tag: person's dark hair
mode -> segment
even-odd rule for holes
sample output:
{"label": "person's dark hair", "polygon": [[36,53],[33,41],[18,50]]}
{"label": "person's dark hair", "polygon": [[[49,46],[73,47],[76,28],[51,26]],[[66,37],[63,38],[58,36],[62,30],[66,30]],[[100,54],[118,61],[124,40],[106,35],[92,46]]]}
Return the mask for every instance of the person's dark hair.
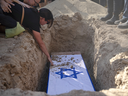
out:
{"label": "person's dark hair", "polygon": [[54,18],[53,20],[53,15],[51,11],[50,10],[46,8],[43,8],[39,10],[39,15],[44,18],[46,19],[44,20],[48,22],[47,25],[48,23],[48,28],[50,28],[52,26],[53,22]]}

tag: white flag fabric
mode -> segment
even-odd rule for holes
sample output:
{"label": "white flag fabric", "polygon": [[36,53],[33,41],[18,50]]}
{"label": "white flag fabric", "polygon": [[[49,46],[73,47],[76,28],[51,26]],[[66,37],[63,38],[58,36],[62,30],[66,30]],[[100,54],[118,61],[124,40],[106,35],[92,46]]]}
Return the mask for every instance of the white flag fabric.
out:
{"label": "white flag fabric", "polygon": [[49,74],[49,78],[47,92],[48,95],[56,95],[64,93],[67,93],[72,90],[80,90],[91,91],[95,91],[89,75],[86,67],[82,58],[81,54],[75,54],[73,55],[52,55],[52,59],[54,66],[51,66],[50,69]]}

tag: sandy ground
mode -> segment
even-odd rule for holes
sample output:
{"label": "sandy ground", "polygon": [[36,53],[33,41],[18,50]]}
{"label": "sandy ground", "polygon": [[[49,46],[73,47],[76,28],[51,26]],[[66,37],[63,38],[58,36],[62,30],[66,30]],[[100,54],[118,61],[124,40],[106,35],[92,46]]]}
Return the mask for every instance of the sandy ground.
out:
{"label": "sandy ground", "polygon": [[[91,79],[96,90],[99,90],[95,92],[88,92],[80,90],[75,91],[75,90],[71,91],[71,92],[59,95],[57,96],[75,96],[73,95],[86,96],[128,96],[128,43],[127,45],[128,37],[128,33],[127,29],[118,29],[116,25],[108,25],[103,22],[99,20],[100,17],[105,16],[107,10],[103,7],[89,0],[55,0],[54,2],[50,3],[45,7],[49,9],[53,12],[54,18],[54,24],[51,29],[47,29],[44,25],[41,34],[42,38],[50,52],[63,52],[80,51],[82,55],[90,75]],[[47,94],[42,92],[35,92],[37,86],[41,76],[42,70],[44,70],[46,62],[47,61],[45,55],[41,55],[41,52],[32,37],[29,33],[25,32],[24,34],[16,38],[4,39],[6,38],[0,38],[0,90],[0,96],[41,96],[47,96]],[[26,91],[28,90],[35,90],[33,91]],[[27,72],[30,75],[26,75]],[[14,88],[16,89],[9,89]]]}

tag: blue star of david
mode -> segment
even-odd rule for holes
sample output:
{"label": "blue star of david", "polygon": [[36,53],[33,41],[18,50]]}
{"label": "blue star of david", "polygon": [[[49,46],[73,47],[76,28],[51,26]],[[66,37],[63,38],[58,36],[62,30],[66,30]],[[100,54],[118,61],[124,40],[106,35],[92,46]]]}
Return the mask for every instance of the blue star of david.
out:
{"label": "blue star of david", "polygon": [[[77,78],[77,74],[84,73],[82,72],[75,71],[75,68],[68,69],[62,68],[61,68],[59,72],[54,72],[57,74],[61,76],[61,80],[63,78],[70,77],[78,79]],[[66,75],[62,73],[65,71],[72,71],[74,73],[70,75]]]}

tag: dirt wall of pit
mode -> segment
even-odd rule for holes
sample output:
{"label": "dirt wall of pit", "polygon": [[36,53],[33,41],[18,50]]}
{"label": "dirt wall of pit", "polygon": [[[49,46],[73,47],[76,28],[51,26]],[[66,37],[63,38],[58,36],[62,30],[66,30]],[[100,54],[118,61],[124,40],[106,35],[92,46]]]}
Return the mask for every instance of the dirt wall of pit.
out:
{"label": "dirt wall of pit", "polygon": [[61,0],[57,0],[57,2],[53,2],[53,5],[47,5],[46,7],[53,11],[54,17],[56,18],[54,24],[52,32],[52,40],[51,44],[53,53],[54,52],[61,51],[81,51],[84,60],[87,67],[92,80],[96,90],[100,90],[104,89],[115,88],[127,89],[128,88],[127,81],[127,53],[128,49],[127,38],[127,29],[125,30],[118,29],[116,25],[108,25],[104,23],[106,22],[102,22],[98,19],[102,16],[106,14],[106,9],[99,5],[90,1],[91,0],[72,0],[68,1],[68,0],[63,1]]}
{"label": "dirt wall of pit", "polygon": [[94,46],[95,44],[94,53],[94,75],[96,82],[96,88],[101,90],[102,89],[117,88],[124,89],[128,89],[128,83],[127,85],[128,77],[128,57],[128,47],[127,40],[128,38],[127,33],[128,33],[127,29],[120,29],[115,25],[108,25],[103,22],[97,21],[96,21],[93,23],[96,29],[94,37]]}
{"label": "dirt wall of pit", "polygon": [[51,45],[51,51],[54,52],[65,52],[80,51],[83,57],[85,63],[89,72],[91,78],[93,82],[95,89],[98,90],[113,88],[127,89],[128,87],[127,83],[128,79],[127,80],[128,74],[128,69],[127,71],[128,65],[128,55],[127,57],[128,51],[127,36],[127,30],[119,30],[115,25],[111,26],[106,24],[103,22],[99,20],[95,20],[94,18],[86,20],[82,19],[80,13],[75,13],[71,18],[67,15],[63,15],[56,18],[55,17],[53,28],[51,34],[52,38]]}
{"label": "dirt wall of pit", "polygon": [[[39,81],[44,68],[47,61],[47,60],[46,56],[42,53],[31,34],[28,33],[30,32],[26,32],[21,35],[14,38],[0,38],[0,89],[4,89],[15,88],[20,88],[23,90],[36,90],[37,84],[38,86],[38,81]],[[44,38],[43,37],[44,42],[48,42],[46,45],[49,51],[49,40],[51,39],[48,40]],[[43,32],[42,36],[42,38],[44,34]],[[47,36],[48,38],[48,35]]]}

